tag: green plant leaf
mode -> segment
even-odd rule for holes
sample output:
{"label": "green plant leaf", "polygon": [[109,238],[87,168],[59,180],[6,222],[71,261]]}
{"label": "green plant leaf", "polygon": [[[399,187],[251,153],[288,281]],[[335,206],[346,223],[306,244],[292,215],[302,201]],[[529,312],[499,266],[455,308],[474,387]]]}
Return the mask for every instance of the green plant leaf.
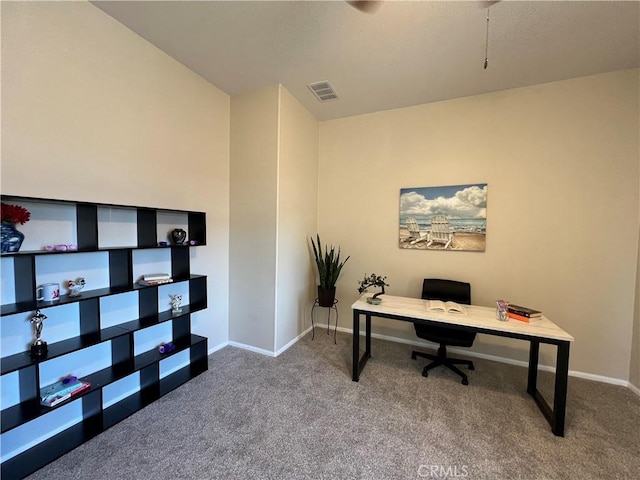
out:
{"label": "green plant leaf", "polygon": [[340,260],[341,253],[339,247],[337,251],[334,246],[326,245],[323,252],[321,240],[318,233],[316,237],[316,242],[311,238],[312,245],[319,276],[319,284],[321,288],[326,289],[334,288],[344,265],[350,257],[349,256],[343,261]]}

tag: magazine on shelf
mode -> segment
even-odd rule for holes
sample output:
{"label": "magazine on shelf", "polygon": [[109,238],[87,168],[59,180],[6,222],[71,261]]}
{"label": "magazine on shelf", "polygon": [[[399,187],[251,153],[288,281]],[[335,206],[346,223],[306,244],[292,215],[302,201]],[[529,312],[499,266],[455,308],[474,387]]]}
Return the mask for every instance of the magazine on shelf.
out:
{"label": "magazine on shelf", "polygon": [[466,311],[463,306],[455,302],[449,301],[444,302],[440,300],[427,300],[427,310],[431,311],[447,313],[461,314],[466,315]]}
{"label": "magazine on shelf", "polygon": [[141,279],[145,281],[150,281],[165,280],[171,278],[170,274],[166,273],[152,273],[150,274],[144,274]]}
{"label": "magazine on shelf", "polygon": [[78,380],[76,377],[71,377],[44,388],[40,391],[41,399],[41,403],[43,406],[52,407],[91,387],[90,382]]}
{"label": "magazine on shelf", "polygon": [[140,279],[137,283],[142,286],[149,286],[166,284],[174,282],[172,278],[165,278],[167,279],[152,280],[148,280]]}

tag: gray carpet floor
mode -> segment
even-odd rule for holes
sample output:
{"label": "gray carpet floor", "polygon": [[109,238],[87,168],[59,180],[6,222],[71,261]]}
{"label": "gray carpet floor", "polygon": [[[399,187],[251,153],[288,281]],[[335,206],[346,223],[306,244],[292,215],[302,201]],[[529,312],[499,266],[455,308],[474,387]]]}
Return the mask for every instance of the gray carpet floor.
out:
{"label": "gray carpet floor", "polygon": [[[373,339],[373,354],[358,383],[350,381],[351,335],[338,332],[338,344],[319,328],[313,341],[310,334],[275,359],[228,346],[210,356],[208,371],[32,475],[30,479],[282,479],[406,479],[437,478],[500,479],[635,479],[640,477],[640,399],[629,389],[575,378],[569,380],[566,437],[556,438],[532,398],[526,394],[526,368],[474,359],[476,369],[469,374],[470,385],[464,387],[453,373],[439,367],[425,379],[419,374],[427,359],[410,360],[411,346]],[[552,393],[552,375],[542,372],[539,382],[545,397]]]}

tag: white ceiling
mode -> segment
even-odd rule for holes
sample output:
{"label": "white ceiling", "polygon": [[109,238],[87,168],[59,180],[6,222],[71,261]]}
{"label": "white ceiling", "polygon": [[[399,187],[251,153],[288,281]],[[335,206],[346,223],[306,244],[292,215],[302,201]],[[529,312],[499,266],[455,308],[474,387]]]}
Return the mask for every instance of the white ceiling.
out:
{"label": "white ceiling", "polygon": [[[93,1],[96,6],[230,95],[240,94],[281,82],[318,120],[324,120],[472,95],[640,66],[640,3],[636,1],[619,2],[603,1],[502,1],[490,7],[489,67],[483,70],[487,10],[480,5],[487,2],[389,1],[381,3],[374,13],[362,13],[342,0],[332,1],[118,1]],[[340,98],[321,104],[306,87],[310,82],[330,81]]]}

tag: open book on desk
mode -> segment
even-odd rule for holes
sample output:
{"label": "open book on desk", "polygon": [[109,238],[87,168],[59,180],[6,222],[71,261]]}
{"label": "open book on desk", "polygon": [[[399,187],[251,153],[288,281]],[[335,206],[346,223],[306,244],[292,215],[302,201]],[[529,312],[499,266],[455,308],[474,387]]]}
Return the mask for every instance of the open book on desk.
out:
{"label": "open book on desk", "polygon": [[428,311],[440,312],[466,315],[466,311],[464,307],[456,302],[448,301],[444,302],[440,300],[428,300],[426,305]]}

